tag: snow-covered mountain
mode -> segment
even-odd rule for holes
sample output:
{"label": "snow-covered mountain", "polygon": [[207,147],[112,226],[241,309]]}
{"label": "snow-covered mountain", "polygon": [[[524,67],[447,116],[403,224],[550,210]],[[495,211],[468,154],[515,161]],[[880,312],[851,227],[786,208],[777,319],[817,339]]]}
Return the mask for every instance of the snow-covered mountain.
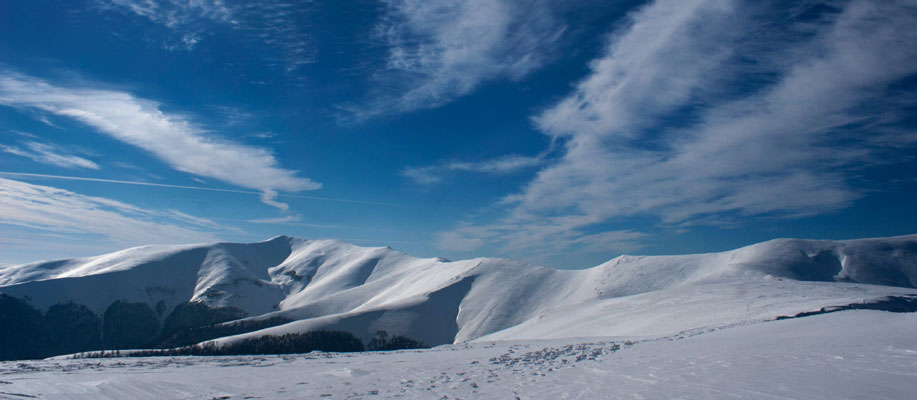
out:
{"label": "snow-covered mountain", "polygon": [[556,270],[505,259],[483,258],[458,261],[413,257],[391,249],[360,247],[334,240],[309,240],[280,236],[260,243],[225,243],[172,246],[143,246],[95,257],[40,262],[0,268],[0,291],[46,313],[53,305],[74,303],[105,319],[115,302],[147,305],[163,325],[188,303],[224,311],[218,322],[240,319],[256,321],[283,316],[284,324],[218,340],[225,342],[252,336],[318,330],[346,330],[367,341],[378,329],[417,339],[431,345],[475,340],[534,339],[603,336],[659,336],[768,319],[897,296],[917,296],[917,235],[843,241],[777,239],[722,253],[675,256],[621,256],[586,270]]}

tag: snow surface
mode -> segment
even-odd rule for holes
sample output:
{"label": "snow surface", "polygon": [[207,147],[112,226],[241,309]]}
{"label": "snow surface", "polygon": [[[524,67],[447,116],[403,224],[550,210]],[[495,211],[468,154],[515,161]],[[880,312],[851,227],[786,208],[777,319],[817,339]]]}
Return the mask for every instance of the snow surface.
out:
{"label": "snow surface", "polygon": [[617,336],[663,336],[689,330],[706,330],[898,295],[917,294],[917,235],[899,237],[842,241],[778,239],[722,253],[675,256],[622,256],[587,270],[556,270],[504,259],[482,258],[451,262],[436,258],[417,258],[386,248],[365,248],[333,240],[307,240],[282,236],[255,244],[222,243],[179,246],[143,246],[96,257],[25,264],[0,269],[0,292],[19,297],[28,296],[34,306],[45,309],[54,304],[73,301],[101,314],[113,301],[122,300],[165,306],[166,311],[187,300],[209,305],[238,307],[251,318],[286,316],[295,322],[243,335],[219,339],[225,342],[252,336],[324,329],[346,329],[366,341],[377,330],[408,336],[432,345],[480,340],[505,340]]}
{"label": "snow surface", "polygon": [[876,311],[846,311],[810,317],[749,324],[692,335],[686,334],[656,339],[596,338],[588,341],[552,340],[506,342],[479,342],[442,346],[428,350],[381,353],[336,354],[317,353],[283,356],[131,358],[91,360],[53,360],[0,363],[0,399],[246,399],[372,399],[409,398],[432,399],[651,399],[671,398],[690,399],[730,398],[753,399],[909,399],[917,392],[917,314],[898,314]]}
{"label": "snow surface", "polygon": [[0,398],[96,399],[395,398],[472,399],[478,398],[547,399],[580,398],[905,399],[917,391],[917,314],[859,310],[780,320],[784,316],[898,296],[917,296],[917,235],[848,241],[774,240],[727,252],[681,256],[619,257],[588,270],[556,270],[503,259],[480,258],[453,262],[412,257],[387,248],[364,248],[332,240],[306,240],[281,236],[264,242],[139,247],[96,257],[41,262],[0,268],[0,292],[29,299],[41,309],[72,300],[100,314],[117,299],[166,306],[167,310],[187,301],[240,308],[251,318],[286,316],[294,322],[216,341],[229,342],[252,336],[323,329],[345,329],[364,339],[381,329],[435,344],[453,343],[425,350],[377,353],[226,357],[182,357],[23,361],[0,363]]}

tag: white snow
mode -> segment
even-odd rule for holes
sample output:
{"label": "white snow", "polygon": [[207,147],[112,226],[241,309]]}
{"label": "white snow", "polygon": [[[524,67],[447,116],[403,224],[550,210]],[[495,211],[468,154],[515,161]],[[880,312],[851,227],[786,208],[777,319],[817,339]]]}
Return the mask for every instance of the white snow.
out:
{"label": "white snow", "polygon": [[281,315],[297,320],[285,325],[222,340],[231,341],[250,336],[322,329],[345,329],[366,340],[379,328],[422,340],[429,344],[459,343],[471,340],[503,340],[614,336],[620,335],[663,336],[688,330],[709,329],[897,295],[917,294],[917,235],[846,241],[774,240],[722,253],[675,256],[622,256],[590,269],[573,271],[544,268],[510,260],[486,258],[449,262],[438,258],[420,259],[386,248],[364,248],[333,240],[307,240],[280,236],[264,242],[245,244],[222,243],[180,246],[144,246],[95,257],[24,264],[0,270],[0,292],[19,297],[29,296],[33,305],[42,308],[72,300],[101,314],[114,300],[143,301],[154,307],[161,302],[168,310],[186,300],[240,308],[253,319]]}
{"label": "white snow", "polygon": [[691,399],[731,398],[746,399],[908,399],[917,391],[917,314],[898,314],[875,311],[848,311],[810,317],[743,325],[683,338],[672,337],[629,343],[627,338],[595,338],[589,341],[551,340],[508,342],[481,342],[443,346],[428,350],[381,353],[335,354],[316,353],[285,356],[133,358],[90,360],[55,360],[0,363],[0,399],[245,399],[378,399],[403,398],[436,399],[647,399],[668,398]]}
{"label": "white snow", "polygon": [[917,390],[917,313],[850,311],[783,320],[776,317],[898,296],[917,296],[917,235],[848,241],[774,240],[727,252],[679,256],[622,256],[588,270],[555,270],[509,260],[484,258],[456,261],[415,258],[387,248],[364,248],[332,240],[305,240],[283,236],[252,244],[219,243],[182,246],[146,246],[90,258],[32,263],[0,269],[0,292],[29,299],[40,309],[71,300],[101,313],[116,299],[165,305],[169,308],[186,301],[241,308],[254,319],[282,315],[295,322],[217,341],[229,342],[252,336],[323,329],[346,329],[365,340],[379,329],[435,344],[454,343],[426,350],[351,354],[316,354],[279,356],[134,358],[0,362],[0,399],[44,398],[49,399],[444,398],[593,399],[597,398],[910,399]]}

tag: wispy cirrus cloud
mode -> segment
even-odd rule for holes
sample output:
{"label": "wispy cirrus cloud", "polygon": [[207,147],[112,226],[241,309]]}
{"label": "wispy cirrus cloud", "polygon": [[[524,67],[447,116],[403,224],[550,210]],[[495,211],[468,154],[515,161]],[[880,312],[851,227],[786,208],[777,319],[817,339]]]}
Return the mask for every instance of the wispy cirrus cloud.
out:
{"label": "wispy cirrus cloud", "polygon": [[420,185],[431,185],[442,181],[443,175],[454,172],[466,172],[499,175],[509,174],[543,165],[545,161],[542,155],[532,157],[526,156],[510,155],[493,159],[475,162],[463,161],[454,161],[444,162],[436,165],[421,167],[406,167],[401,171],[401,175]]}
{"label": "wispy cirrus cloud", "polygon": [[[147,181],[124,180],[75,176],[45,174],[8,171],[0,171],[0,176],[7,176],[25,179],[44,179],[106,183],[120,185],[145,186],[149,187],[228,193],[264,196],[263,192],[245,190],[217,188],[204,186],[193,186],[151,182]],[[293,194],[281,193],[277,193],[276,197],[304,199],[318,201],[357,204],[379,206],[396,206],[395,204],[382,202],[342,198],[335,198]],[[152,174],[153,179],[162,179]]]}
{"label": "wispy cirrus cloud", "polygon": [[37,78],[5,70],[0,79],[0,104],[12,107],[35,109],[80,121],[111,137],[147,151],[176,170],[260,191],[264,203],[286,210],[287,205],[275,201],[279,191],[296,191],[318,189],[321,185],[311,180],[297,176],[297,172],[281,168],[269,150],[232,142],[210,133],[187,118],[180,115],[164,113],[157,102],[136,97],[126,92],[111,90],[57,86]]}
{"label": "wispy cirrus cloud", "polygon": [[112,249],[126,246],[159,243],[171,243],[210,242],[219,240],[212,230],[223,231],[228,229],[210,220],[193,216],[174,210],[161,211],[145,209],[106,198],[89,196],[54,187],[31,184],[10,179],[0,178],[0,223],[37,231],[49,232],[85,242],[102,241],[111,244]]}
{"label": "wispy cirrus cloud", "polygon": [[235,28],[250,34],[254,41],[262,43],[276,50],[280,55],[267,57],[266,61],[270,64],[281,66],[288,72],[292,72],[303,66],[316,62],[318,51],[312,33],[315,29],[307,23],[312,19],[311,0],[272,0],[264,2],[240,2],[236,9],[237,17]]}
{"label": "wispy cirrus cloud", "polygon": [[300,222],[303,218],[299,215],[288,215],[288,216],[273,218],[268,218],[252,219],[246,220],[246,222],[258,224],[283,224],[287,223]]}
{"label": "wispy cirrus cloud", "polygon": [[201,26],[202,21],[215,23],[232,24],[234,20],[233,10],[221,0],[184,1],[180,0],[97,0],[96,2],[103,10],[127,12],[147,19],[152,22],[163,26],[174,32],[174,36],[167,39],[162,44],[165,49],[191,51],[199,41],[204,31]]}
{"label": "wispy cirrus cloud", "polygon": [[191,51],[214,30],[214,25],[244,32],[250,44],[269,47],[280,54],[264,56],[267,63],[281,66],[289,72],[315,61],[317,48],[313,43],[310,27],[304,25],[310,10],[309,1],[269,0],[254,2],[214,0],[96,0],[102,10],[133,14],[146,19],[164,28],[168,34],[162,44],[165,49],[175,51]]}
{"label": "wispy cirrus cloud", "polygon": [[197,0],[193,1],[181,0],[97,0],[104,6],[121,8],[161,24],[171,27],[175,27],[187,24],[194,20],[201,19],[208,19],[216,21],[229,22],[233,21],[233,10],[222,0]]}
{"label": "wispy cirrus cloud", "polygon": [[459,1],[437,0],[384,0],[384,15],[374,29],[374,37],[389,50],[384,68],[376,71],[373,77],[376,87],[365,104],[342,107],[359,120],[377,115],[439,107],[469,93],[484,82],[500,79],[518,80],[544,65],[565,28],[553,17],[549,2],[540,0],[530,1],[504,0],[465,0]]}
{"label": "wispy cirrus cloud", "polygon": [[[917,5],[907,1],[841,1],[809,2],[788,7],[735,0],[657,0],[632,15],[624,28],[612,35],[605,53],[591,63],[592,70],[566,98],[532,118],[542,132],[565,142],[564,156],[543,170],[519,193],[503,199],[507,214],[496,222],[468,223],[442,236],[458,243],[496,243],[508,252],[615,249],[621,243],[638,243],[645,233],[614,229],[617,220],[634,217],[653,217],[665,228],[715,223],[739,216],[808,216],[847,207],[863,193],[848,181],[863,167],[904,159],[904,149],[913,149],[915,134],[899,126],[916,100],[894,89],[895,84],[917,74],[917,32],[908,27],[917,25]],[[788,24],[771,24],[776,17]]]}
{"label": "wispy cirrus cloud", "polygon": [[0,150],[6,153],[28,158],[39,163],[67,168],[76,168],[99,169],[99,165],[88,159],[73,154],[64,149],[60,146],[32,141],[27,141],[18,146],[14,146],[0,145]]}

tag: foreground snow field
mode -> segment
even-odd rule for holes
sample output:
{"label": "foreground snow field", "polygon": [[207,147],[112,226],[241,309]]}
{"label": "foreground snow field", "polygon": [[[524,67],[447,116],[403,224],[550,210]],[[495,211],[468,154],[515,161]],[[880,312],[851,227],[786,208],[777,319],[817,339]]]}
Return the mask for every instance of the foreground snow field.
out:
{"label": "foreground snow field", "polygon": [[426,399],[561,399],[672,398],[695,399],[724,398],[749,399],[910,399],[917,391],[917,314],[874,311],[845,311],[808,317],[755,323],[693,334],[654,338],[567,339],[505,342],[482,342],[442,346],[428,350],[351,354],[314,354],[279,356],[142,358],[87,360],[54,360],[0,363],[0,399],[315,399],[421,398]]}

